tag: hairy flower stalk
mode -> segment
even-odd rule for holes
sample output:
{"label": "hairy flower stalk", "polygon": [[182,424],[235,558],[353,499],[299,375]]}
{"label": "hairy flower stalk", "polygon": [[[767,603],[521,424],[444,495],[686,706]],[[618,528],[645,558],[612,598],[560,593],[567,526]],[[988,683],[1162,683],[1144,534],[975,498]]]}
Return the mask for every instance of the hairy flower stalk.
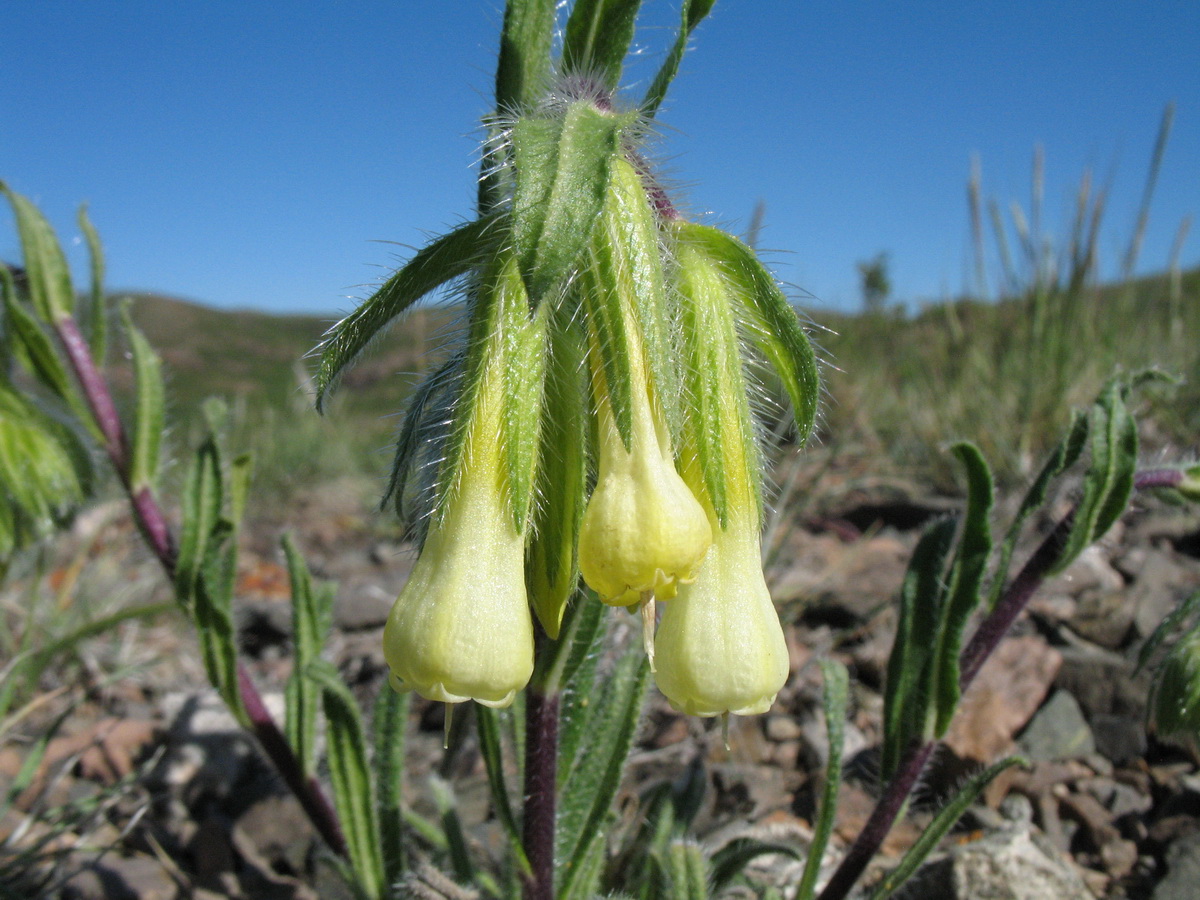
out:
{"label": "hairy flower stalk", "polygon": [[761,564],[760,533],[762,521],[760,459],[747,396],[747,386],[734,312],[734,289],[720,264],[692,239],[705,230],[681,221],[673,225],[677,266],[676,287],[682,315],[688,364],[684,478],[704,506],[714,538],[694,583],[683,585],[666,608],[656,637],[657,685],[674,707],[685,713],[702,716],[763,713],[770,707],[788,675],[788,654],[781,626],[765,582]]}
{"label": "hairy flower stalk", "polygon": [[[471,402],[455,470],[441,506],[429,526],[424,545],[409,580],[392,609],[384,633],[385,655],[397,690],[413,690],[429,699],[451,703],[472,699],[486,706],[506,707],[529,680],[533,667],[533,629],[524,581],[525,530],[522,517],[514,516],[505,445],[497,436],[506,434],[506,371],[512,361],[505,351],[504,331],[493,327],[483,348],[476,389],[468,395]],[[501,262],[499,274],[482,286],[481,309],[497,308],[497,318],[528,318],[527,301],[514,264]]]}

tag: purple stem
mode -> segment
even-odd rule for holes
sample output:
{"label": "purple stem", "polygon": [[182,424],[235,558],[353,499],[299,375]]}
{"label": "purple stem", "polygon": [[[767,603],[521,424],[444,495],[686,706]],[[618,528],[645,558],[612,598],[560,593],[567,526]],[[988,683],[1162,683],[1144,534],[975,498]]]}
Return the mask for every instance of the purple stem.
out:
{"label": "purple stem", "polygon": [[[1074,521],[1075,510],[1071,510],[1049,533],[1005,590],[993,610],[980,624],[960,656],[959,692],[964,694],[982,667],[1059,560]],[[879,849],[928,761],[937,742],[930,741],[923,744],[914,744],[902,759],[895,775],[888,784],[866,823],[832,877],[819,896],[819,900],[843,900]],[[1137,490],[1179,486],[1183,479],[1183,471],[1176,469],[1165,468],[1146,470],[1135,475],[1134,486]]]}
{"label": "purple stem", "polygon": [[[104,448],[128,496],[139,528],[170,582],[174,582],[177,559],[177,545],[162,509],[150,488],[143,486],[134,491],[130,481],[128,443],[108,385],[74,319],[70,316],[55,322],[55,329],[104,440]],[[238,663],[238,685],[243,705],[262,748],[300,803],[317,831],[336,854],[348,858],[348,849],[340,823],[320,784],[305,774],[300,763],[273,719],[244,667]]]}
{"label": "purple stem", "polygon": [[237,670],[239,689],[253,731],[264,751],[300,803],[314,826],[331,849],[341,857],[348,858],[348,849],[345,838],[336,815],[319,783],[315,779],[305,775],[285,737],[279,729],[244,667],[239,663]]}
{"label": "purple stem", "polygon": [[526,743],[523,845],[532,872],[524,881],[524,900],[554,900],[554,875],[555,809],[559,700],[558,693],[547,694],[532,685],[526,692]]}
{"label": "purple stem", "polygon": [[935,741],[922,744],[914,743],[901,759],[896,771],[863,827],[832,877],[819,895],[819,900],[839,900],[847,895],[881,846],[922,772],[935,746]]}

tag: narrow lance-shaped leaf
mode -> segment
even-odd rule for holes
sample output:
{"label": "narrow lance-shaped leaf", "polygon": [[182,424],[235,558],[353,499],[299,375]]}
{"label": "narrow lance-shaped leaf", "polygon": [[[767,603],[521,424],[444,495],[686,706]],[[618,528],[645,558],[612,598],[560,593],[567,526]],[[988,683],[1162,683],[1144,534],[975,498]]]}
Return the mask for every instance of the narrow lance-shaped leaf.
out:
{"label": "narrow lance-shaped leaf", "polygon": [[806,439],[814,423],[819,396],[819,383],[815,354],[795,311],[778,285],[748,247],[736,238],[716,229],[692,223],[681,223],[678,227],[683,238],[705,248],[708,256],[719,265],[733,292],[732,296],[739,301],[742,323],[748,336],[772,364],[782,381],[791,401],[799,440]]}
{"label": "narrow lance-shaped leaf", "polygon": [[684,0],[681,6],[681,21],[680,28],[673,46],[642,101],[641,110],[644,115],[651,118],[656,114],[678,69],[686,50],[688,40],[692,32],[707,15],[715,4],[716,0]]}
{"label": "narrow lance-shaped leaf", "polygon": [[285,690],[286,711],[285,729],[288,742],[295,752],[306,775],[311,776],[315,773],[317,724],[320,701],[319,688],[306,674],[308,665],[319,658],[332,621],[333,591],[327,586],[314,584],[310,571],[292,536],[287,534],[281,539],[287,563],[291,593],[293,628],[293,669]]}
{"label": "narrow lance-shaped leaf", "polygon": [[1126,507],[1133,490],[1138,448],[1137,425],[1123,401],[1129,385],[1123,379],[1113,379],[1105,388],[1089,412],[1090,458],[1083,482],[1083,492],[1075,513],[1067,541],[1058,560],[1048,574],[1056,574],[1066,568],[1086,547],[1105,534]]}
{"label": "narrow lance-shaped leaf", "polygon": [[623,657],[610,677],[598,704],[598,714],[594,723],[594,740],[567,777],[560,793],[561,804],[556,838],[557,882],[562,896],[583,889],[588,893],[594,890],[594,885],[586,886],[578,882],[585,872],[595,836],[603,834],[632,744],[649,678],[649,667],[644,655],[634,650]]}
{"label": "narrow lance-shaped leaf", "polygon": [[526,109],[536,101],[550,77],[550,60],[553,41],[556,7],[556,0],[508,0],[505,9],[497,68],[495,91],[497,109],[509,111]]}
{"label": "narrow lance-shaped leaf", "polygon": [[515,527],[520,531],[525,530],[532,503],[539,456],[547,349],[547,335],[550,304],[544,304],[531,313],[523,283],[514,261],[501,273],[505,293],[502,332],[504,341],[505,368],[503,373],[505,393],[503,435],[508,467],[508,485]]}
{"label": "narrow lance-shaped leaf", "polygon": [[824,681],[823,702],[829,751],[819,812],[797,896],[798,900],[810,900],[814,892],[822,858],[836,819],[842,768],[842,758],[849,678],[845,666],[833,660],[821,659],[820,664]]}
{"label": "narrow lance-shaped leaf", "polygon": [[374,780],[378,794],[378,813],[380,833],[380,847],[387,884],[397,884],[406,869],[404,842],[404,816],[401,793],[404,777],[406,727],[412,694],[398,692],[385,688],[380,691],[375,703],[372,719],[373,744],[372,765]]}
{"label": "narrow lance-shaped leaf", "polygon": [[130,467],[130,487],[134,492],[156,488],[159,464],[161,439],[165,424],[165,404],[160,362],[159,358],[142,332],[134,325],[127,305],[121,312],[123,326],[131,349],[136,388],[136,406]]}
{"label": "narrow lance-shaped leaf", "polygon": [[950,803],[942,807],[914,844],[905,854],[900,863],[877,884],[870,900],[884,900],[894,896],[899,887],[913,874],[963,814],[977,799],[988,785],[1001,773],[1012,766],[1026,764],[1022,758],[1010,757],[999,762],[970,778]]}
{"label": "narrow lance-shaped leaf", "polygon": [[206,545],[205,557],[199,571],[194,593],[194,616],[203,660],[209,680],[239,723],[246,728],[250,728],[250,720],[243,703],[238,681],[236,632],[232,611],[232,598],[236,571],[237,549],[233,526],[223,518],[214,529]]}
{"label": "narrow lance-shaped leaf", "polygon": [[207,546],[224,504],[224,497],[219,453],[214,436],[209,434],[196,452],[188,471],[181,500],[182,505],[179,547],[175,570],[176,594],[185,611],[192,611],[200,569],[207,552]]}
{"label": "narrow lance-shaped leaf", "polygon": [[523,849],[521,832],[514,814],[509,790],[505,777],[505,768],[501,744],[499,719],[500,711],[477,704],[474,709],[481,754],[484,760],[495,812],[509,839],[511,850],[525,875],[531,871]]}
{"label": "narrow lance-shaped leaf", "polygon": [[383,900],[386,886],[376,806],[367,758],[366,743],[361,718],[356,701],[332,664],[321,659],[309,664],[306,673],[320,686],[326,723],[327,756],[336,809],[345,834],[350,857],[358,886],[370,900]]}
{"label": "narrow lance-shaped leaf", "polygon": [[82,399],[51,340],[33,315],[18,301],[10,272],[5,268],[0,270],[0,287],[3,291],[5,312],[4,337],[11,341],[10,345],[23,366],[44,386],[68,405],[77,418],[95,439],[102,440],[102,434],[90,409]]}
{"label": "narrow lance-shaped leaf", "polygon": [[968,502],[953,568],[948,598],[938,635],[934,658],[938,671],[936,679],[936,719],[935,735],[940,738],[947,730],[957,708],[961,693],[959,685],[959,659],[963,633],[970,617],[978,606],[981,598],[981,586],[992,547],[989,518],[994,498],[993,482],[990,470],[978,448],[968,443],[958,443],[952,449],[965,468],[968,482]]}
{"label": "narrow lance-shaped leaf", "polygon": [[87,213],[86,207],[81,207],[77,217],[78,224],[84,235],[89,250],[90,270],[90,292],[86,318],[87,338],[93,358],[103,366],[107,351],[108,318],[107,301],[103,286],[105,271],[105,263],[103,251],[99,236]]}
{"label": "narrow lance-shaped leaf", "polygon": [[629,52],[641,0],[575,0],[563,35],[562,64],[564,71],[598,79],[608,90],[614,90],[618,85],[625,57]]}
{"label": "narrow lance-shaped leaf", "polygon": [[5,183],[0,182],[0,192],[6,196],[13,210],[22,248],[31,301],[35,312],[42,321],[47,323],[58,322],[70,316],[74,307],[75,298],[68,265],[56,235],[48,222],[34,204],[23,196],[9,189]]}
{"label": "narrow lance-shaped leaf", "polygon": [[530,601],[546,634],[557,641],[567,602],[575,591],[578,580],[577,541],[585,503],[587,468],[584,352],[578,331],[571,322],[565,303],[552,306],[542,416],[534,519],[526,569]]}
{"label": "narrow lance-shaped leaf", "polygon": [[913,552],[901,587],[898,624],[888,664],[884,700],[884,733],[881,766],[882,777],[886,780],[893,774],[905,750],[914,739],[927,737],[923,731],[935,698],[932,691],[931,636],[936,635],[945,599],[945,576],[957,529],[956,519],[944,518],[928,527]]}
{"label": "narrow lance-shaped leaf", "polygon": [[322,346],[315,379],[318,411],[322,410],[325,399],[343,370],[354,362],[358,355],[398,317],[426,295],[474,268],[503,237],[495,217],[484,217],[462,225],[432,242],[421,250],[351,314],[332,327]]}
{"label": "narrow lance-shaped leaf", "polygon": [[620,152],[620,134],[632,119],[600,110],[586,100],[571,103],[561,115],[521,117],[513,128],[511,137],[516,175],[512,208],[513,238],[522,274],[534,306],[565,281],[589,239],[605,200],[613,160]]}
{"label": "narrow lance-shaped leaf", "polygon": [[1012,557],[1024,523],[1033,512],[1042,506],[1046,498],[1050,484],[1078,460],[1086,444],[1089,427],[1089,418],[1075,409],[1067,434],[1054,450],[1028,490],[1008,530],[1001,546],[999,563],[994,574],[990,591],[989,606],[994,607],[1003,591]]}

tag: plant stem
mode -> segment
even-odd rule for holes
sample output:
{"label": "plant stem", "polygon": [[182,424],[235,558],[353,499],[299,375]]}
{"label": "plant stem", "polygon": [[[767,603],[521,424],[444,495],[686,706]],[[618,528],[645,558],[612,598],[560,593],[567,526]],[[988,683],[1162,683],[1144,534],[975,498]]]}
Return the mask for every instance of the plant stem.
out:
{"label": "plant stem", "polygon": [[539,687],[531,685],[526,694],[526,733],[525,796],[523,826],[523,845],[532,873],[524,881],[524,900],[554,900],[555,797],[556,789],[559,693],[546,693]]}
{"label": "plant stem", "polygon": [[[177,544],[161,506],[150,487],[133,488],[130,480],[128,442],[109,387],[73,317],[69,316],[55,322],[55,329],[96,423],[103,437],[104,449],[127,495],[139,529],[170,582],[174,584],[177,559]],[[244,666],[238,663],[238,689],[254,733],[263,750],[302,806],[316,830],[336,854],[348,859],[348,850],[343,831],[331,804],[317,781],[306,776],[299,761],[274,720]]]}
{"label": "plant stem", "polygon": [[[960,655],[959,693],[965,693],[987,660],[1058,562],[1074,522],[1075,510],[1071,510],[1042,541],[1002,594],[996,605],[980,624]],[[901,760],[895,775],[887,785],[866,823],[832,877],[819,896],[819,900],[841,900],[846,897],[882,844],[928,761],[937,742],[931,741],[922,744],[914,744]],[[1147,470],[1137,473],[1133,482],[1136,490],[1177,487],[1184,477],[1180,470],[1165,468]]]}
{"label": "plant stem", "polygon": [[835,872],[820,894],[818,900],[839,900],[846,897],[882,844],[926,765],[937,742],[931,741],[923,743],[914,743],[904,755],[867,821]]}

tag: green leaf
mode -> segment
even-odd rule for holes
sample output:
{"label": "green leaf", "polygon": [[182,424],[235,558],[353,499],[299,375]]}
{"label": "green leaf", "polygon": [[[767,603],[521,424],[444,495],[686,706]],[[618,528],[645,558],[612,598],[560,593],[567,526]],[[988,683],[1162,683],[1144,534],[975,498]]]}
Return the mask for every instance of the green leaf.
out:
{"label": "green leaf", "polygon": [[[732,885],[732,881],[745,870],[748,865],[760,856],[775,854],[798,860],[799,855],[793,847],[761,841],[755,838],[744,837],[735,839],[726,844],[713,854],[710,861],[712,892],[713,897]],[[796,895],[802,898],[803,894]]]}
{"label": "green leaf", "polygon": [[673,46],[642,101],[641,110],[646,117],[653,118],[661,104],[685,54],[689,37],[698,24],[706,17],[717,0],[684,0],[681,6],[681,25]]}
{"label": "green leaf", "polygon": [[809,900],[814,894],[821,861],[833,829],[837,813],[838,796],[842,778],[842,756],[844,740],[844,728],[848,703],[848,673],[844,665],[834,660],[820,659],[824,683],[823,702],[829,750],[819,811],[797,895],[798,900]]}
{"label": "green leaf", "polygon": [[538,465],[547,352],[547,328],[550,304],[544,304],[532,313],[528,309],[524,287],[515,264],[508,267],[504,276],[509,297],[504,302],[503,338],[505,342],[503,379],[505,391],[503,433],[508,468],[507,481],[515,528],[524,533],[530,514]]}
{"label": "green leaf", "polygon": [[18,301],[10,272],[6,268],[0,269],[0,282],[3,288],[5,312],[4,337],[13,339],[13,347],[24,368],[37,378],[42,385],[67,404],[80,422],[98,439],[102,437],[91,411],[83,401],[75,385],[53,343],[34,317]]}
{"label": "green leaf", "polygon": [[1011,757],[999,762],[970,778],[950,803],[942,808],[901,860],[897,867],[878,882],[871,896],[871,900],[884,900],[893,896],[903,883],[914,873],[966,810],[972,805],[991,781],[1002,772],[1015,765],[1027,765],[1023,758]]}
{"label": "green leaf", "polygon": [[937,667],[935,703],[936,709],[935,736],[940,738],[947,730],[957,708],[961,693],[959,683],[959,659],[963,634],[969,619],[980,603],[981,587],[992,545],[988,518],[994,501],[994,490],[991,472],[980,451],[970,443],[958,443],[952,449],[966,470],[968,483],[967,509],[951,574],[951,582],[934,653],[934,663]]}
{"label": "green leaf", "polygon": [[555,307],[551,314],[549,349],[542,410],[540,458],[538,464],[536,495],[540,501],[534,505],[532,535],[527,558],[526,577],[531,604],[549,638],[557,641],[566,607],[578,585],[578,564],[576,550],[586,499],[587,459],[587,411],[583,401],[586,393],[584,350],[577,329],[571,325],[566,303]]}
{"label": "green leaf", "polygon": [[397,515],[404,522],[411,523],[422,518],[418,513],[410,513],[406,506],[407,488],[420,451],[442,442],[445,436],[441,431],[450,416],[449,406],[461,381],[464,358],[462,354],[454,354],[420,383],[411,397],[397,438],[392,469],[386,490],[381,500],[381,510],[392,497]]}
{"label": "green leaf", "polygon": [[560,886],[560,895],[570,895],[583,886],[576,883],[588,870],[588,859],[593,850],[595,836],[604,834],[628,755],[632,747],[649,678],[649,665],[640,649],[635,647],[623,656],[610,676],[598,703],[593,723],[589,730],[590,741],[587,752],[581,754],[561,787],[556,839],[558,874],[556,881]]}
{"label": "green leaf", "polygon": [[748,247],[736,238],[717,229],[692,223],[680,223],[678,227],[681,237],[704,249],[711,260],[718,265],[739,303],[744,331],[770,362],[780,377],[792,403],[798,439],[803,442],[808,436],[814,423],[819,397],[819,382],[815,354],[795,311],[774,279]]}
{"label": "green leaf", "polygon": [[577,860],[571,863],[568,880],[557,891],[557,900],[594,900],[597,896],[597,886],[602,875],[605,861],[606,835],[603,831],[585,836],[585,844],[577,855]]}
{"label": "green leaf", "polygon": [[495,217],[483,217],[463,225],[429,243],[352,313],[334,326],[319,348],[320,354],[315,380],[318,411],[322,411],[324,402],[343,370],[354,362],[360,353],[404,312],[432,291],[470,271],[504,239]]}
{"label": "green leaf", "polygon": [[373,900],[381,900],[385,895],[386,884],[384,864],[380,846],[380,832],[361,716],[356,701],[333,665],[323,660],[313,660],[305,671],[320,686],[326,723],[327,756],[336,810],[345,834],[351,862],[359,888]]}
{"label": "green leaf", "polygon": [[432,775],[428,778],[434,802],[441,818],[441,828],[446,840],[446,847],[455,879],[464,884],[472,884],[476,882],[478,872],[471,858],[452,786],[438,775]]}
{"label": "green leaf", "polygon": [[698,247],[685,240],[676,241],[676,294],[685,356],[684,379],[688,400],[688,444],[694,446],[709,498],[722,528],[727,525],[728,491],[732,485],[737,503],[755,502],[761,515],[761,454],[754,428],[730,290],[717,265]]}
{"label": "green leaf", "polygon": [[548,85],[550,74],[550,60],[553,41],[556,7],[556,0],[508,0],[505,10],[497,69],[495,91],[497,109],[503,111],[525,110],[534,105]]}
{"label": "green leaf", "polygon": [[209,680],[240,724],[249,730],[250,721],[243,704],[238,682],[236,630],[232,613],[233,591],[236,573],[237,548],[232,525],[223,519],[215,527],[206,545],[205,555],[199,570],[194,593],[194,616],[202,657]]}
{"label": "green leaf", "polygon": [[708,884],[709,876],[708,863],[699,844],[691,838],[677,838],[668,845],[665,862],[669,892],[668,896],[682,900],[708,900],[709,896]]}
{"label": "green leaf", "polygon": [[552,686],[560,691],[560,713],[558,767],[556,779],[560,792],[576,763],[584,735],[589,733],[589,724],[597,713],[600,689],[594,676],[603,647],[604,624],[608,618],[608,607],[581,590],[567,611],[560,640],[555,644],[555,651],[563,657],[561,672]]}
{"label": "green leaf", "polygon": [[77,217],[78,224],[84,235],[89,250],[90,268],[90,293],[85,320],[87,338],[93,357],[100,365],[104,365],[107,349],[108,315],[107,302],[103,287],[105,264],[102,246],[97,232],[87,214],[86,206],[82,206]]}
{"label": "green leaf", "polygon": [[161,440],[165,425],[165,403],[160,360],[143,333],[134,325],[127,305],[121,311],[122,322],[131,348],[136,388],[136,408],[130,467],[130,488],[135,493],[143,489],[156,490]]}
{"label": "green leaf", "polygon": [[599,79],[608,90],[614,90],[618,85],[624,61],[633,38],[636,17],[642,0],[576,0],[567,23],[563,40],[562,65],[565,72]]}
{"label": "green leaf", "polygon": [[531,870],[523,849],[521,832],[513,811],[509,789],[505,777],[505,767],[500,739],[499,710],[475,704],[475,712],[480,751],[485,764],[494,810],[509,838],[510,848],[522,872],[528,874]]}
{"label": "green leaf", "polygon": [[990,591],[989,606],[994,608],[1004,589],[1012,557],[1023,526],[1028,517],[1044,503],[1050,486],[1061,474],[1075,464],[1086,445],[1090,419],[1078,410],[1073,410],[1071,421],[1067,434],[1050,455],[1027,492],[1007,532],[1001,547],[1000,557]]}
{"label": "green leaf", "polygon": [[1089,412],[1090,458],[1083,480],[1082,495],[1074,515],[1071,529],[1061,555],[1048,575],[1062,572],[1088,546],[1103,536],[1126,508],[1132,495],[1137,462],[1138,438],[1136,422],[1127,409],[1124,400],[1129,388],[1128,380],[1116,378],[1106,386]]}
{"label": "green leaf", "polygon": [[385,687],[379,691],[372,717],[373,748],[372,767],[378,798],[378,813],[380,836],[380,845],[386,884],[396,885],[406,870],[406,857],[404,843],[404,817],[401,794],[404,778],[406,727],[411,700],[411,693],[400,693]]}
{"label": "green leaf", "polygon": [[91,471],[87,452],[73,431],[44,412],[12,387],[6,378],[0,375],[0,567],[10,559],[12,551],[48,534],[63,525],[69,512],[83,499],[90,487]]}
{"label": "green leaf", "polygon": [[884,704],[884,732],[881,761],[881,773],[884,781],[893,775],[903,754],[913,740],[924,737],[923,732],[935,699],[932,689],[932,649],[945,601],[947,565],[954,546],[957,523],[953,518],[944,518],[934,522],[926,529],[913,552],[900,590],[899,619],[887,670]]}
{"label": "green leaf", "polygon": [[1184,622],[1195,613],[1200,610],[1200,591],[1197,591],[1181,602],[1162,620],[1145,642],[1140,649],[1135,673],[1143,667],[1167,638],[1178,630],[1182,628]]}
{"label": "green leaf", "polygon": [[22,247],[25,268],[28,279],[30,299],[37,316],[45,323],[59,322],[72,314],[75,298],[68,266],[60,244],[52,228],[35,205],[0,181],[0,192],[6,196],[12,207]]}
{"label": "green leaf", "polygon": [[291,593],[293,629],[293,668],[285,689],[286,710],[285,725],[287,739],[307,776],[314,776],[316,767],[316,746],[317,724],[320,699],[316,684],[306,674],[309,664],[319,659],[332,622],[334,591],[329,585],[314,585],[310,571],[291,534],[285,534],[281,541],[286,557]]}
{"label": "green leaf", "polygon": [[558,117],[529,116],[518,119],[511,136],[516,174],[512,211],[514,245],[532,304],[537,305],[566,280],[589,239],[604,204],[614,158],[620,153],[620,135],[631,119],[598,110],[588,101],[575,101]]}
{"label": "green leaf", "polygon": [[215,435],[210,432],[197,450],[189,467],[181,500],[181,519],[179,543],[175,569],[175,588],[177,597],[185,611],[192,611],[201,568],[213,530],[220,519],[224,503],[224,489],[219,452]]}

